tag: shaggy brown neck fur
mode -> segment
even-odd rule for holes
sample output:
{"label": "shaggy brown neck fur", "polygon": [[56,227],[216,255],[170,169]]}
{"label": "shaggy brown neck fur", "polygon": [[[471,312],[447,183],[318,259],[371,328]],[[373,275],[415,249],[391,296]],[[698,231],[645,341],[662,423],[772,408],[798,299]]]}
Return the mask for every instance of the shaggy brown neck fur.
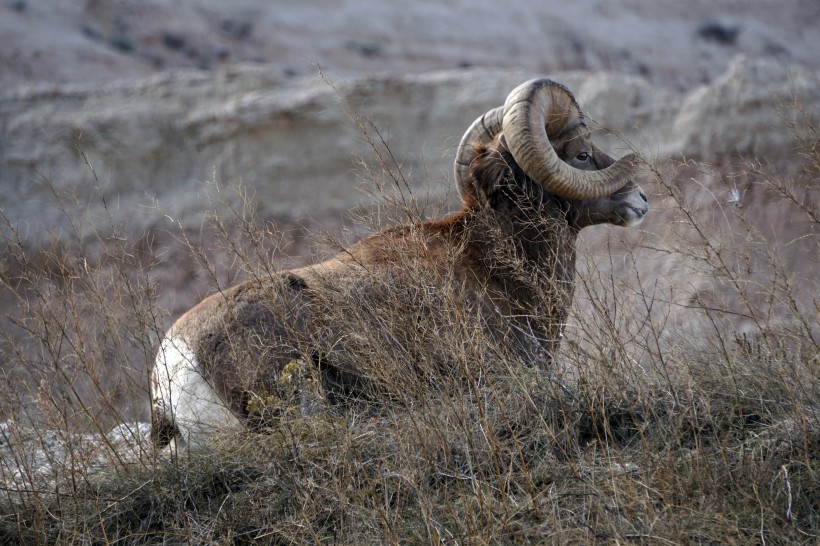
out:
{"label": "shaggy brown neck fur", "polygon": [[522,171],[502,146],[479,154],[471,169],[471,193],[467,195],[462,211],[442,221],[426,224],[427,229],[456,236],[463,241],[466,267],[473,270],[503,313],[509,316],[520,335],[528,357],[548,365],[559,342],[572,300],[575,269],[577,230],[571,223],[574,211],[568,203],[547,192]]}

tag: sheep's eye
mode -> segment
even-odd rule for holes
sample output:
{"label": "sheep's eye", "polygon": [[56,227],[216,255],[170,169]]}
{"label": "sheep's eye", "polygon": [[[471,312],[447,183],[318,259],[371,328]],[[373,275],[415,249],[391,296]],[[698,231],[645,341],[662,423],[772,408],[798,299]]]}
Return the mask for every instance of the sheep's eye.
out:
{"label": "sheep's eye", "polygon": [[579,161],[584,162],[590,159],[590,154],[587,152],[579,152],[581,153],[577,154],[576,159]]}

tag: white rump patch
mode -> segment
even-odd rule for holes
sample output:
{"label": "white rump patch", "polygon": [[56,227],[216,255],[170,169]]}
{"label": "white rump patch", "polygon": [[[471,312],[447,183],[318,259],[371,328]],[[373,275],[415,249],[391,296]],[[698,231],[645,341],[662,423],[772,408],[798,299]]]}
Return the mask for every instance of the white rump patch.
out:
{"label": "white rump patch", "polygon": [[184,441],[191,447],[206,445],[216,431],[239,430],[243,427],[239,420],[227,407],[204,377],[201,366],[188,344],[180,338],[165,338],[159,348],[152,376],[153,397],[156,410],[175,423]]}

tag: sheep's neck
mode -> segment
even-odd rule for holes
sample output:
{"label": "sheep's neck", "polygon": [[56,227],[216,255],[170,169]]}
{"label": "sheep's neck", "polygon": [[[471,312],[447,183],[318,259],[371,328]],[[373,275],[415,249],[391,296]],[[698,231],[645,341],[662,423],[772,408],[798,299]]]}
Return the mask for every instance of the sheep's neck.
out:
{"label": "sheep's neck", "polygon": [[570,226],[560,203],[549,195],[544,198],[548,201],[535,205],[530,201],[524,203],[509,195],[495,202],[493,208],[477,209],[465,213],[464,221],[467,244],[467,254],[476,265],[499,310],[508,316],[512,326],[531,339],[529,354],[548,364],[557,349],[573,298],[576,252],[577,230]]}

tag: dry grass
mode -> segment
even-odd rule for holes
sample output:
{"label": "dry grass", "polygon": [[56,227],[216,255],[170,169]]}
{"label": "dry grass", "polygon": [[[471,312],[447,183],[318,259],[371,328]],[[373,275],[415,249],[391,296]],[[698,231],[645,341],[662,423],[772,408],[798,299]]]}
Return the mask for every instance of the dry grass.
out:
{"label": "dry grass", "polygon": [[[641,232],[591,228],[582,245],[575,307],[555,373],[570,387],[568,392],[519,359],[498,351],[471,317],[461,316],[452,295],[420,274],[413,282],[376,291],[383,299],[339,300],[363,374],[373,387],[359,403],[327,404],[309,363],[294,362],[276,395],[259,398],[262,431],[222,436],[212,450],[155,454],[140,433],[106,432],[116,423],[148,418],[147,375],[159,338],[169,322],[157,288],[170,252],[147,236],[133,240],[115,225],[105,237],[75,233],[33,250],[18,241],[14,226],[3,216],[3,335],[0,346],[4,377],[0,410],[0,543],[191,544],[291,543],[568,544],[617,543],[676,544],[813,544],[820,540],[820,371],[818,277],[820,153],[812,124],[795,124],[803,157],[789,172],[739,161],[720,166],[683,163],[665,166],[653,198],[652,220]],[[270,257],[283,241],[273,226],[254,217],[251,198],[241,197],[217,208],[200,235],[178,234],[192,271],[216,290],[232,283],[236,276],[263,278],[281,265]],[[386,217],[418,218],[420,206],[383,143],[373,137],[380,183],[395,181],[399,198],[385,198],[373,229]],[[429,323],[413,324],[398,308],[428,307]],[[386,336],[402,321],[408,321],[401,340]],[[727,203],[719,189],[739,191],[740,201]]]}

